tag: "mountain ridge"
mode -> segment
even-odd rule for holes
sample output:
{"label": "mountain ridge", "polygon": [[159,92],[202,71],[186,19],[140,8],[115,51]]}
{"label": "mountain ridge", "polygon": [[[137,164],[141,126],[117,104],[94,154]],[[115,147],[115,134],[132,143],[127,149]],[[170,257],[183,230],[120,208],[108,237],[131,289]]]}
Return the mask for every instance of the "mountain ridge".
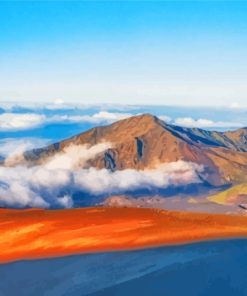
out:
{"label": "mountain ridge", "polygon": [[245,180],[244,176],[247,172],[247,128],[243,128],[232,131],[223,132],[211,131],[195,128],[190,128],[177,126],[166,123],[157,117],[147,113],[118,121],[110,125],[96,127],[65,140],[51,145],[47,147],[30,151],[24,154],[25,160],[34,164],[38,164],[43,162],[57,153],[62,151],[71,145],[88,145],[89,147],[106,141],[112,143],[112,147],[88,161],[87,167],[95,167],[99,169],[105,168],[112,170],[134,169],[141,170],[154,167],[161,163],[175,162],[180,160],[202,164],[205,168],[204,176],[201,176],[205,181],[214,186],[220,186],[226,184],[236,183]]}

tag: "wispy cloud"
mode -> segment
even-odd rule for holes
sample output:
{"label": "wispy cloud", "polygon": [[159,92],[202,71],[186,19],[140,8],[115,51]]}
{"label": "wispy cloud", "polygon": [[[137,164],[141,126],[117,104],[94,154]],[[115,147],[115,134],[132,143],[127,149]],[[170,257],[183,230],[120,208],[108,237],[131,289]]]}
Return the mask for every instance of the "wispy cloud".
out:
{"label": "wispy cloud", "polygon": [[35,138],[23,138],[19,139],[13,138],[7,138],[0,140],[0,156],[7,157],[13,157],[17,155],[19,155],[26,151],[46,146],[49,142],[49,140],[41,138],[37,138],[33,137]]}
{"label": "wispy cloud", "polygon": [[166,115],[159,115],[158,117],[159,119],[165,121],[163,122],[171,123],[172,122],[172,118]]}
{"label": "wispy cloud", "polygon": [[179,118],[175,119],[172,123],[180,126],[190,127],[205,128],[221,128],[236,127],[236,128],[244,126],[240,123],[236,122],[229,122],[217,121],[213,121],[209,119],[199,118],[201,119],[194,119],[190,117],[187,117],[183,118]]}
{"label": "wispy cloud", "polygon": [[110,112],[106,111],[101,111],[92,115],[80,115],[70,116],[72,115],[53,116],[47,119],[48,122],[87,122],[97,124],[107,123],[109,124],[119,120],[125,119],[130,117],[134,115],[130,113],[128,113]]}
{"label": "wispy cloud", "polygon": [[130,113],[119,113],[113,112],[101,111],[92,115],[56,115],[50,116],[42,114],[28,113],[21,114],[19,113],[4,113],[0,115],[0,130],[5,131],[25,130],[28,129],[35,128],[39,126],[55,123],[82,123],[84,122],[96,124],[105,124],[103,123],[109,124],[119,120],[127,118],[133,115]]}
{"label": "wispy cloud", "polygon": [[[92,106],[94,105],[70,104],[66,103],[59,99],[54,102],[55,103],[45,105],[43,104],[24,104],[20,106],[12,104],[2,105],[5,109],[1,110],[0,119],[0,131],[5,131],[9,132],[26,130],[53,124],[63,125],[64,123],[69,124],[88,124],[92,126],[104,124],[110,124],[116,121],[140,114],[143,112],[148,112],[148,109],[143,109],[135,107],[126,106],[102,105]],[[246,122],[244,110],[238,108],[235,103],[231,109],[226,109],[227,116],[220,115],[220,120],[210,118],[210,113],[206,114],[201,113],[197,110],[191,111],[192,115],[186,116],[189,110],[185,110],[185,116],[181,116],[182,112],[181,110],[177,113],[172,111],[169,113],[160,114],[160,108],[152,109],[156,115],[162,120],[168,123],[188,127],[195,127],[209,129],[215,128],[222,129],[244,127]],[[236,115],[228,116],[230,111]],[[240,109],[242,114],[240,117]]]}
{"label": "wispy cloud", "polygon": [[45,169],[54,170],[60,169],[69,170],[74,170],[84,166],[88,160],[93,158],[97,155],[103,152],[112,147],[111,143],[105,142],[97,144],[91,147],[90,147],[86,145],[71,145],[67,147],[61,152],[52,157],[43,165]]}
{"label": "wispy cloud", "polygon": [[0,130],[20,130],[32,128],[41,125],[45,122],[46,118],[46,116],[32,113],[21,114],[11,113],[4,113],[0,115]]}
{"label": "wispy cloud", "polygon": [[34,112],[38,111],[38,112],[46,110],[51,110],[55,111],[68,110],[68,111],[75,110],[90,110],[95,109],[99,111],[113,110],[120,112],[124,112],[136,110],[140,110],[141,106],[137,105],[119,104],[108,103],[100,104],[95,104],[76,102],[69,102],[59,98],[51,102],[40,102],[36,101],[30,102],[21,102],[23,103],[4,101],[0,101],[0,108],[7,112],[11,112],[14,110],[29,110]]}

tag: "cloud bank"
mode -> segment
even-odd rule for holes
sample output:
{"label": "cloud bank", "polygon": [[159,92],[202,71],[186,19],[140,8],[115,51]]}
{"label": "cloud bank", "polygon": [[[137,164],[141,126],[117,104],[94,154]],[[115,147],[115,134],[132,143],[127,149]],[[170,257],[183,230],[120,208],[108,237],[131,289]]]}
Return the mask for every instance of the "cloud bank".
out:
{"label": "cloud bank", "polygon": [[109,124],[119,120],[134,116],[130,113],[125,113],[113,112],[101,111],[92,115],[57,115],[49,116],[44,114],[26,113],[4,113],[0,115],[0,131],[8,131],[25,130],[34,128],[49,124],[56,123],[85,123],[100,124]]}
{"label": "cloud bank", "polygon": [[[110,124],[117,121],[128,118],[132,116],[140,114],[141,113],[136,114],[123,112],[118,112],[100,111],[90,115],[78,115],[68,114],[70,115],[58,114],[52,115],[32,113],[4,113],[0,114],[0,131],[14,131],[32,129],[43,126],[56,123],[57,124],[70,123],[89,123],[95,125]],[[191,117],[181,117],[173,119],[166,115],[159,115],[158,117],[162,120],[168,123],[172,124],[186,127],[209,128],[236,128],[244,126],[242,123],[232,121],[215,121],[208,119],[203,118],[195,119]],[[59,106],[61,104],[56,104]]]}
{"label": "cloud bank", "polygon": [[12,130],[22,130],[36,127],[42,125],[46,119],[46,116],[32,113],[21,114],[15,113],[4,113],[0,115],[0,130],[7,130],[5,131]]}
{"label": "cloud bank", "polygon": [[154,169],[150,169],[139,171],[131,169],[113,172],[104,169],[98,170],[95,168],[83,168],[87,161],[111,147],[111,143],[102,143],[92,147],[82,146],[72,146],[56,156],[43,165],[31,167],[24,166],[8,167],[0,166],[0,207],[6,207],[21,208],[25,207],[60,208],[74,207],[73,194],[80,192],[80,198],[85,200],[89,196],[95,196],[117,194],[132,190],[136,190],[144,188],[151,189],[155,187],[162,188],[166,188],[171,185],[177,186],[192,183],[201,183],[197,173],[203,173],[203,167],[194,163],[179,161],[160,165]]}
{"label": "cloud bank", "polygon": [[98,170],[91,168],[87,170],[81,170],[74,173],[74,179],[76,187],[96,195],[104,193],[112,194],[121,193],[131,190],[136,190],[145,188],[150,189],[154,187],[159,188],[166,188],[171,185],[185,185],[191,183],[200,183],[200,180],[197,174],[203,171],[203,167],[194,163],[182,161],[178,161],[165,164],[161,164],[154,169],[139,170],[129,169],[113,172],[106,170],[107,169]]}
{"label": "cloud bank", "polygon": [[214,121],[207,119],[199,118],[201,119],[194,119],[190,117],[187,117],[183,118],[179,118],[175,119],[172,123],[177,125],[187,127],[206,128],[221,128],[234,127],[238,128],[243,126],[242,125],[241,123],[233,122]]}
{"label": "cloud bank", "polygon": [[85,122],[97,124],[101,124],[105,123],[109,124],[115,122],[119,120],[125,119],[130,117],[134,115],[130,113],[109,112],[107,111],[101,111],[92,115],[80,115],[68,116],[70,115],[55,116],[48,118],[47,119],[48,122],[76,122],[80,123],[81,122]]}

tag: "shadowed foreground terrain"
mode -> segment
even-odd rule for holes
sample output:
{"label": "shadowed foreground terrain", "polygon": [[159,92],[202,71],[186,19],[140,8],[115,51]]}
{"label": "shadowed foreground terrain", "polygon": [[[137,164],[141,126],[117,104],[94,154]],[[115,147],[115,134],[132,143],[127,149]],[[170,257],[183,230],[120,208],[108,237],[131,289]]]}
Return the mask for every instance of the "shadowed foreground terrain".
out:
{"label": "shadowed foreground terrain", "polygon": [[0,210],[0,223],[1,227],[0,248],[1,248],[0,259],[1,263],[25,259],[52,257],[59,257],[74,254],[120,250],[136,249],[171,244],[181,244],[198,241],[223,238],[242,237],[247,237],[247,217],[239,216],[177,212],[164,211],[160,210],[140,208],[91,208],[64,210],[42,210],[38,209],[28,210],[14,210],[4,209]]}
{"label": "shadowed foreground terrain", "polygon": [[219,241],[207,242],[135,251],[69,256],[62,258],[57,258],[17,262],[0,265],[0,295],[7,296],[44,296],[80,296],[84,295],[99,296],[113,296],[139,295],[148,296],[152,295],[159,296],[178,296],[182,295],[199,296],[217,295],[232,296],[247,296],[246,280],[247,276],[246,264],[247,240]]}

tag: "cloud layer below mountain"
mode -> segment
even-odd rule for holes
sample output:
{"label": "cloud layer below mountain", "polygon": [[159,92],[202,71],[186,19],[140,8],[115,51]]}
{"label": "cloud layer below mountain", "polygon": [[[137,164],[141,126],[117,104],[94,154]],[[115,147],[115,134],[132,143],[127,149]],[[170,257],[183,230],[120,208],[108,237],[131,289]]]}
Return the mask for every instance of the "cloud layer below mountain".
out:
{"label": "cloud layer below mountain", "polygon": [[194,163],[179,161],[160,165],[153,169],[148,169],[139,171],[131,169],[120,171],[112,172],[105,169],[98,170],[94,168],[83,168],[87,161],[111,147],[111,143],[102,143],[89,148],[86,146],[70,146],[66,150],[42,165],[32,167],[22,166],[8,167],[0,166],[0,206],[5,207],[42,207],[46,208],[57,207],[74,207],[73,194],[80,192],[81,199],[86,198],[90,195],[108,195],[122,193],[132,190],[136,190],[144,188],[166,188],[171,185],[183,185],[193,183],[201,183],[197,173],[203,173],[203,167]]}

